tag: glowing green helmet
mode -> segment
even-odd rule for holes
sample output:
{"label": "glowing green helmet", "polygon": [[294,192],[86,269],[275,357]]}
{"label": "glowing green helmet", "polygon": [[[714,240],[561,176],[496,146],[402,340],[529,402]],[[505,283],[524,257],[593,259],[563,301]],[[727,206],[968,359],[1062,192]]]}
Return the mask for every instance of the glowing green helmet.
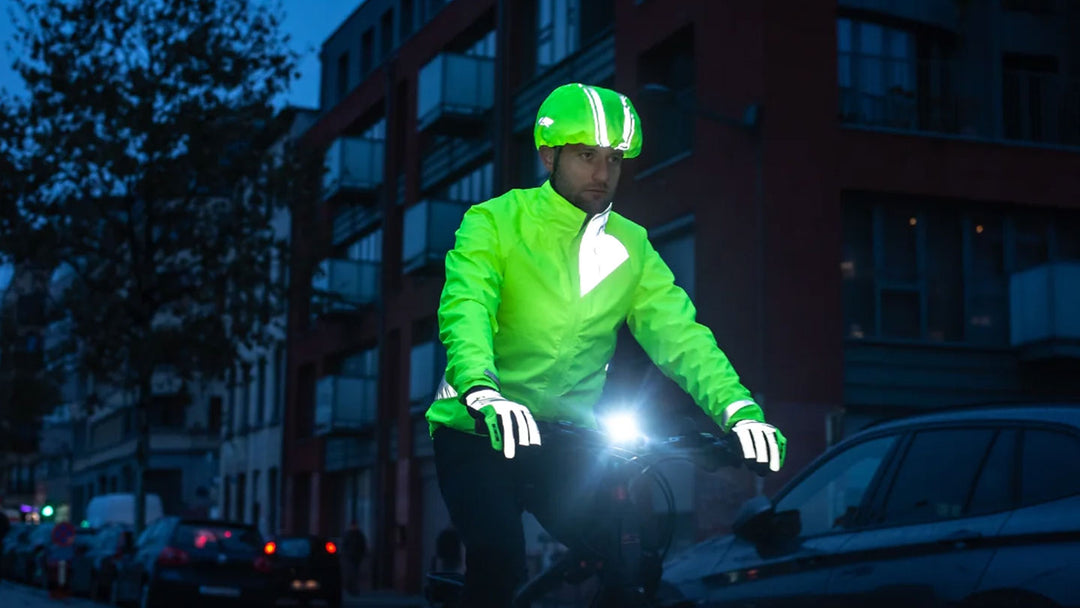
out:
{"label": "glowing green helmet", "polygon": [[624,158],[634,158],[640,154],[642,143],[640,119],[633,105],[627,97],[609,89],[577,83],[571,83],[559,87],[552,91],[539,108],[534,131],[534,138],[537,149],[544,145],[554,147],[569,144],[580,144],[612,148],[624,151]]}

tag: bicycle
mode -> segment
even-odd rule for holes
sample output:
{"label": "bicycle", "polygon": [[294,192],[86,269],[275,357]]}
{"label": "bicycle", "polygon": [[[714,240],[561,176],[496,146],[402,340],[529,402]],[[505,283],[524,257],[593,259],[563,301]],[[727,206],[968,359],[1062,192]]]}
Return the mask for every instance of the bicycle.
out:
{"label": "bicycle", "polygon": [[[669,460],[688,460],[707,471],[740,466],[745,461],[735,436],[718,436],[708,433],[695,433],[672,436],[661,440],[640,440],[629,443],[618,443],[601,431],[558,422],[539,423],[544,441],[559,440],[587,451],[601,466],[598,495],[605,498],[610,517],[601,522],[592,538],[602,537],[601,543],[582,542],[571,547],[553,563],[521,586],[514,596],[513,608],[528,608],[564,584],[578,585],[595,578],[597,589],[589,605],[595,608],[642,608],[658,606],[656,596],[662,573],[662,565],[674,537],[676,512],[674,490],[656,465]],[[425,594],[432,608],[457,608],[465,577],[459,573],[430,572],[426,578]],[[654,483],[667,507],[666,515],[653,513],[651,501],[634,500],[645,479]]]}

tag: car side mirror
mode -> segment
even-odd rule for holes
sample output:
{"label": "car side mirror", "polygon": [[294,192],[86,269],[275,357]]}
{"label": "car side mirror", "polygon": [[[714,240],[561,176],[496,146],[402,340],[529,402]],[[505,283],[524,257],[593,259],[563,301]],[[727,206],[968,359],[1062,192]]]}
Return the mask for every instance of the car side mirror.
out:
{"label": "car side mirror", "polygon": [[801,530],[801,522],[800,513],[794,509],[777,513],[768,497],[758,495],[752,498],[744,503],[737,514],[733,523],[733,531],[735,535],[758,545],[774,545],[797,537]]}

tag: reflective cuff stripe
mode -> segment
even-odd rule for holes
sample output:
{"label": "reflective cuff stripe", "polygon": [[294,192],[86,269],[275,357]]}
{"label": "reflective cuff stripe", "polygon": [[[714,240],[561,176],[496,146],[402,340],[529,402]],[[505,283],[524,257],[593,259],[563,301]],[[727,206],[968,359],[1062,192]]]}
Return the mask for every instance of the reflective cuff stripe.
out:
{"label": "reflective cuff stripe", "polygon": [[451,398],[455,398],[458,396],[458,392],[446,381],[445,374],[441,380],[436,392],[435,399],[439,400]]}
{"label": "reflective cuff stripe", "polygon": [[725,430],[729,430],[729,421],[737,412],[746,407],[751,406],[756,406],[756,403],[752,400],[740,400],[730,404],[722,410],[721,417],[721,425]]}

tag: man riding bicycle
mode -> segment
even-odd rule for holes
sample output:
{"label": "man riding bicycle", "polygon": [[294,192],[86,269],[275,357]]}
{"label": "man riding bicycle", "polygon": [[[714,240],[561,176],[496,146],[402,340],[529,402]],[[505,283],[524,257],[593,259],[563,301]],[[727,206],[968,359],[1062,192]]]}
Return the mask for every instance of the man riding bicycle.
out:
{"label": "man riding bicycle", "polygon": [[448,355],[446,374],[435,401],[427,412],[441,492],[466,550],[466,580],[462,606],[505,608],[526,574],[522,513],[526,509],[559,541],[569,545],[600,514],[591,511],[593,488],[580,454],[545,441],[535,421],[564,421],[595,428],[594,406],[600,397],[618,331],[624,323],[654,363],[681,386],[725,432],[735,431],[748,464],[761,472],[780,470],[787,443],[780,431],[767,422],[708,328],[696,322],[696,310],[648,239],[646,229],[611,210],[623,160],[640,155],[643,134],[637,112],[628,97],[604,88],[575,83],[557,87],[540,106],[534,130],[535,145],[550,178],[538,188],[513,190],[467,210],[446,261],[446,278],[438,313],[440,336]]}

